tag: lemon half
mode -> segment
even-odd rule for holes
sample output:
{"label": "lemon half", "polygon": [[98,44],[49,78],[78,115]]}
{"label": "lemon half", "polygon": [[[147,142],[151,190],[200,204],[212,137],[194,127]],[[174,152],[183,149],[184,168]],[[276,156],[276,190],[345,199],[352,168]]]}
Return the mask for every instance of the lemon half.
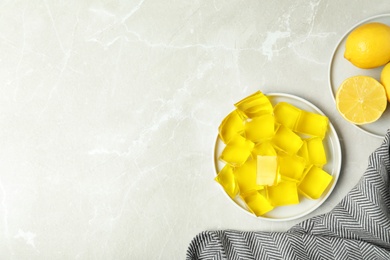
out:
{"label": "lemon half", "polygon": [[381,117],[387,106],[387,100],[384,86],[375,79],[368,76],[359,76],[361,75],[348,78],[342,82],[336,94],[336,101],[337,109],[342,116],[348,121],[358,125],[371,123],[376,121]]}

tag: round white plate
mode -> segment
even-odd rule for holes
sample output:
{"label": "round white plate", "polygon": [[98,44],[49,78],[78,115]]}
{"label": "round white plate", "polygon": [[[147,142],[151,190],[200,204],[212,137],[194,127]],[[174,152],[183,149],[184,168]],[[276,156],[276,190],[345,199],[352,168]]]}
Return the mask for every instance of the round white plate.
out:
{"label": "round white plate", "polygon": [[[373,77],[379,81],[380,79],[380,74],[383,67],[384,66],[372,69],[361,69],[356,67],[344,58],[345,44],[346,39],[350,32],[357,27],[363,24],[373,22],[379,22],[390,25],[390,14],[384,14],[376,16],[364,20],[358,23],[345,33],[337,45],[333,53],[329,67],[329,84],[333,99],[335,100],[335,96],[338,88],[343,81],[349,77],[359,75],[364,75]],[[356,127],[369,134],[376,137],[383,138],[387,131],[390,126],[389,124],[390,120],[390,109],[386,109],[385,113],[381,117],[380,119],[373,123],[362,125],[355,125]]]}
{"label": "round white plate", "polygon": [[[316,200],[310,200],[300,195],[300,204],[278,207],[264,215],[256,218],[258,218],[277,221],[285,221],[300,218],[310,213],[319,207],[329,196],[333,190],[338,180],[341,168],[342,158],[341,148],[338,136],[330,121],[328,131],[324,139],[324,145],[328,162],[323,168],[327,172],[333,176],[332,182],[324,193],[322,197]],[[270,99],[271,103],[274,105],[280,102],[287,102],[303,110],[314,112],[324,115],[322,111],[309,102],[299,97],[289,94],[272,93],[266,94]],[[216,174],[222,169],[225,164],[218,159],[225,146],[225,145],[218,136],[214,148],[214,162]],[[238,207],[254,217],[257,217],[248,210],[243,201],[239,199],[233,200],[227,195],[221,186],[222,190],[228,199],[235,203]]]}

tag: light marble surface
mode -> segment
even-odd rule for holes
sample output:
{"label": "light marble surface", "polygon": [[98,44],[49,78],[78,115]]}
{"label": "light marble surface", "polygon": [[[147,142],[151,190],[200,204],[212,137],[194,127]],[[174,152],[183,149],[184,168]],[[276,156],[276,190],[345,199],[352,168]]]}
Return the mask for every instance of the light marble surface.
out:
{"label": "light marble surface", "polygon": [[206,229],[225,229],[283,231],[303,219],[281,223],[269,222],[251,217],[231,204],[214,180],[213,147],[219,123],[232,108],[233,103],[255,91],[289,93],[307,99],[329,115],[338,132],[343,150],[343,166],[338,184],[329,199],[308,217],[328,211],[352,188],[366,168],[368,155],[383,141],[365,133],[345,122],[337,113],[328,85],[328,67],[333,49],[344,32],[361,20],[390,10],[388,2],[383,0],[367,1],[314,0],[280,1],[157,1],[146,0],[125,1],[0,1],[0,259],[184,259],[188,244],[195,235]]}

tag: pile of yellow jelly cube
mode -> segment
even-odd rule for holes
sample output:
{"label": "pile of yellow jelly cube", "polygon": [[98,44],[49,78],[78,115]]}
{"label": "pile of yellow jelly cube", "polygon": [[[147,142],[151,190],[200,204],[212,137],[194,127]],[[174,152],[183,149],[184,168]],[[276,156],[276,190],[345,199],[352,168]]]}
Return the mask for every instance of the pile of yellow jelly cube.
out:
{"label": "pile of yellow jelly cube", "polygon": [[261,92],[258,91],[235,104],[235,110],[228,114],[219,127],[219,138],[224,142],[225,146],[219,157],[225,164],[215,179],[232,199],[241,198],[247,206],[248,210],[257,216],[263,215],[279,206],[299,204],[301,195],[310,199],[319,199],[332,181],[333,177],[323,169],[327,159],[323,141],[329,126],[329,121],[326,116],[300,109],[286,102],[278,102],[274,107],[268,97]]}

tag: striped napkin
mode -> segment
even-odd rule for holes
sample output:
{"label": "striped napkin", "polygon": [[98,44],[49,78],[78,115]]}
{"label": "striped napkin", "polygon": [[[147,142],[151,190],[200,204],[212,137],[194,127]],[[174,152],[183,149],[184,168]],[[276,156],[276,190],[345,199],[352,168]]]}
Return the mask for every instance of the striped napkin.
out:
{"label": "striped napkin", "polygon": [[368,167],[356,186],[346,195],[337,206],[328,213],[316,216],[306,220],[294,226],[286,232],[247,232],[232,230],[205,231],[197,235],[191,242],[188,248],[186,259],[315,259],[390,259],[390,158],[389,154],[390,132],[389,129],[381,145],[370,155]]}

